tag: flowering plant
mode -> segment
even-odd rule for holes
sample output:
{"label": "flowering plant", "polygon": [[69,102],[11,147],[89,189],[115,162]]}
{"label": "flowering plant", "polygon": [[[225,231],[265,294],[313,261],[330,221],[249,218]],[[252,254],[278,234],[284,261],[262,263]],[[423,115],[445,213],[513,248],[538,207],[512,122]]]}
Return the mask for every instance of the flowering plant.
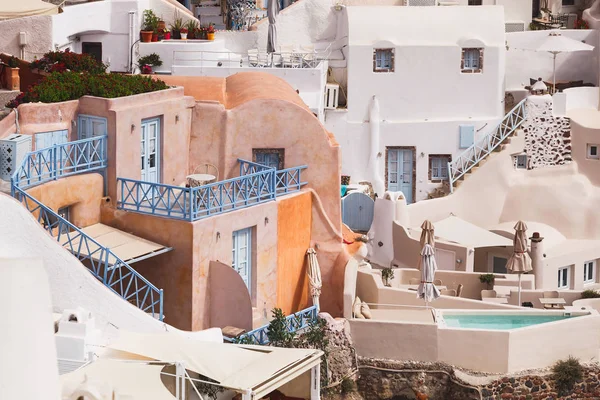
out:
{"label": "flowering plant", "polygon": [[[33,61],[30,65],[30,69],[38,69],[47,72],[62,72],[68,70],[76,72],[87,72],[96,74],[105,72],[107,67],[106,65],[98,61],[88,54],[80,54],[72,52],[68,49],[64,51],[51,51],[45,54],[41,59]],[[60,64],[56,66],[55,64]]]}
{"label": "flowering plant", "polygon": [[141,67],[141,73],[144,74],[151,74],[152,72],[152,67],[150,65],[146,64]]}
{"label": "flowering plant", "polygon": [[214,25],[212,23],[208,26],[207,31],[207,33],[215,33]]}
{"label": "flowering plant", "polygon": [[188,29],[184,27],[180,29],[180,33],[188,33]]}
{"label": "flowering plant", "polygon": [[575,29],[589,29],[589,25],[588,22],[582,19],[577,19],[575,23]]}

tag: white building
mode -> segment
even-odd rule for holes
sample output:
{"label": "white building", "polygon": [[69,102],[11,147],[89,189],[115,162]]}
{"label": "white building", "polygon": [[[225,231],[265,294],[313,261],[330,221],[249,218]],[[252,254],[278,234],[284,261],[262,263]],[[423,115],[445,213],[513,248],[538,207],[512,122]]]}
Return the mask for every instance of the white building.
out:
{"label": "white building", "polygon": [[347,109],[326,110],[326,127],[335,134],[343,149],[342,174],[350,175],[353,182],[370,181],[380,197],[384,190],[403,191],[409,203],[423,199],[447,177],[447,163],[473,143],[474,138],[487,133],[494,128],[503,114],[504,44],[504,17],[502,7],[477,7],[347,7],[348,44],[347,51]]}

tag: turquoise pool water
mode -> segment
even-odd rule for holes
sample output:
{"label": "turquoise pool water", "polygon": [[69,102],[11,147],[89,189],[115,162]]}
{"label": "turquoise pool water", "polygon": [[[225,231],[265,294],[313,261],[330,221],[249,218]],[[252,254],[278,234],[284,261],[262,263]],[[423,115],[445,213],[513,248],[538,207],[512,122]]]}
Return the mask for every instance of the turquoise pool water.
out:
{"label": "turquoise pool water", "polygon": [[458,314],[456,315],[444,315],[443,317],[446,323],[447,327],[495,330],[507,330],[520,328],[550,322],[559,321],[571,318],[576,318],[576,316],[564,316],[552,315],[550,316],[542,315],[471,315],[465,314],[465,315]]}

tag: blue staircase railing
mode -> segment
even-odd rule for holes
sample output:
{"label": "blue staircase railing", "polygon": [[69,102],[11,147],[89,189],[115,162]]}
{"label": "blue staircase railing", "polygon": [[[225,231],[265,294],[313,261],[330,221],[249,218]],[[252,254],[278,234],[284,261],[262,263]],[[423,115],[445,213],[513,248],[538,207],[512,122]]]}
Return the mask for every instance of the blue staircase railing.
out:
{"label": "blue staircase railing", "polygon": [[235,178],[190,188],[123,178],[116,179],[120,187],[117,207],[120,209],[171,218],[192,221],[274,200],[277,196],[298,191],[306,182],[301,181],[301,172],[308,166],[302,166],[279,170],[255,163],[239,159],[240,167],[240,176]]}
{"label": "blue staircase railing", "polygon": [[107,136],[100,136],[61,144],[27,153],[21,164],[11,177],[11,194],[18,200],[33,214],[50,235],[88,267],[92,274],[116,294],[155,318],[163,321],[163,290],[156,287],[110,250],[30,195],[25,190],[33,186],[62,177],[104,169],[107,165],[106,146]]}
{"label": "blue staircase railing", "polygon": [[[312,306],[290,315],[286,317],[286,324],[289,332],[299,332],[309,327],[311,323],[317,321],[318,311],[316,306]],[[268,332],[269,325],[265,325],[259,328],[258,328],[239,336],[231,341],[249,344],[265,345],[269,343]]]}
{"label": "blue staircase railing", "polygon": [[455,182],[460,179],[482,160],[485,158],[499,146],[523,124],[526,118],[526,109],[525,105],[526,99],[524,99],[508,112],[500,123],[493,132],[481,138],[448,164],[450,193],[453,192]]}

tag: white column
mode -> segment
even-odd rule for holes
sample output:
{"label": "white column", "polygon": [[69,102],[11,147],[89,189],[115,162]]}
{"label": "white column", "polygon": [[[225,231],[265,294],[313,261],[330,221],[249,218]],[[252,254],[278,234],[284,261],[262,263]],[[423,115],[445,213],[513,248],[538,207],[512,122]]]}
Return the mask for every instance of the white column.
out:
{"label": "white column", "polygon": [[310,400],[320,400],[320,364],[318,364],[311,369],[311,387]]}
{"label": "white column", "polygon": [[242,394],[242,400],[252,400],[252,391],[249,389],[247,389],[245,393]]}
{"label": "white column", "polygon": [[179,400],[185,400],[186,396],[186,375],[185,368],[182,363],[177,362],[176,364],[176,398]]}

